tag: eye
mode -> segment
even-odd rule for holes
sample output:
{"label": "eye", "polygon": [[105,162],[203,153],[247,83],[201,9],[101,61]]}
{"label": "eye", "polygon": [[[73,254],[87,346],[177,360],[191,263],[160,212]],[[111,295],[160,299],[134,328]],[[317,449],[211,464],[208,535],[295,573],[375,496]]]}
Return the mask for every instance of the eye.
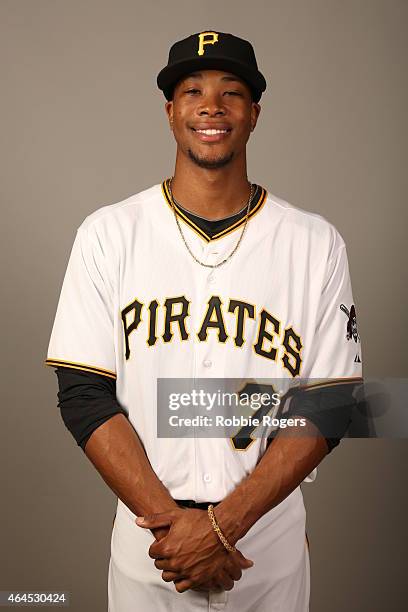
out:
{"label": "eye", "polygon": [[[236,96],[242,96],[241,92],[230,90],[232,91],[227,91],[223,93],[231,95]],[[197,88],[191,88],[185,91],[185,93],[189,94],[193,94],[201,91]]]}

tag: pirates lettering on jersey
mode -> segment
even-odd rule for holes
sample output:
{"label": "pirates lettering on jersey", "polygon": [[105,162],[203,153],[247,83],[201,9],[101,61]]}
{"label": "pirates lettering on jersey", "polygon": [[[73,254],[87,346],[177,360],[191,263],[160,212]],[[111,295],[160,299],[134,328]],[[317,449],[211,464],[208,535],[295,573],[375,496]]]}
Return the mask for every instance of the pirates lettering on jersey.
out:
{"label": "pirates lettering on jersey", "polygon": [[283,367],[289,371],[293,377],[297,376],[299,373],[301,364],[300,353],[303,346],[299,335],[294,331],[292,327],[285,328],[283,343],[285,350],[282,359]]}
{"label": "pirates lettering on jersey", "polygon": [[148,346],[154,346],[158,338],[156,329],[157,325],[157,310],[159,305],[157,299],[150,302],[148,309],[149,309],[149,335],[147,341]]}
{"label": "pirates lettering on jersey", "polygon": [[[125,355],[127,361],[130,357],[129,337],[131,333],[137,329],[141,321],[141,314],[144,304],[140,303],[136,298],[135,300],[125,307],[121,312],[121,316],[124,329],[125,347]],[[134,312],[132,321],[129,325],[128,320],[128,314]]]}
{"label": "pirates lettering on jersey", "polygon": [[218,296],[212,296],[208,302],[208,305],[200,331],[196,334],[201,342],[207,340],[208,330],[210,328],[214,328],[218,330],[218,341],[224,344],[228,338],[228,335],[226,331],[222,311],[222,302]]}
{"label": "pirates lettering on jersey", "polygon": [[[275,336],[279,336],[280,332],[280,322],[273,316],[265,310],[263,309],[260,315],[260,322],[257,342],[254,346],[255,353],[268,358],[274,361],[276,360],[277,352],[277,348],[273,346],[273,343]],[[270,342],[269,350],[264,348],[264,341],[266,340]],[[269,323],[271,326],[270,331],[266,330]]]}
{"label": "pirates lettering on jersey", "polygon": [[244,334],[246,319],[248,317],[255,320],[255,306],[251,304],[232,299],[231,298],[229,305],[228,312],[233,313],[237,310],[236,321],[236,334],[234,340],[236,346],[242,347],[245,341]]}
{"label": "pirates lettering on jersey", "polygon": [[[183,296],[173,298],[167,298],[164,303],[165,313],[165,323],[163,337],[162,335],[163,341],[167,343],[171,341],[174,335],[172,329],[174,324],[178,324],[181,341],[187,340],[189,336],[186,330],[185,321],[189,314],[189,308],[190,302]],[[178,313],[174,311],[179,304],[182,310]]]}
{"label": "pirates lettering on jersey", "polygon": [[[213,295],[209,299],[203,313],[202,322],[196,333],[197,341],[206,342],[211,334],[215,334],[218,341],[224,345],[230,338],[235,347],[241,348],[249,342],[245,336],[245,324],[249,318],[257,322],[252,348],[258,356],[277,362],[278,351],[281,355],[280,360],[283,369],[287,370],[293,378],[299,375],[302,361],[301,353],[303,346],[300,336],[291,326],[284,328],[279,320],[264,308],[256,318],[256,307],[252,304],[236,299],[230,299],[228,305],[223,303],[219,296]],[[136,331],[140,332],[140,326],[144,323],[148,347],[154,347],[160,338],[167,344],[177,337],[181,343],[189,340],[188,320],[191,302],[184,295],[165,298],[163,305],[155,298],[147,306],[136,298],[121,311],[123,327],[126,361],[131,358],[131,337]],[[234,327],[235,334],[228,334],[228,324]],[[164,333],[159,334],[158,328],[160,322]],[[147,316],[145,322],[142,316],[144,310]]]}

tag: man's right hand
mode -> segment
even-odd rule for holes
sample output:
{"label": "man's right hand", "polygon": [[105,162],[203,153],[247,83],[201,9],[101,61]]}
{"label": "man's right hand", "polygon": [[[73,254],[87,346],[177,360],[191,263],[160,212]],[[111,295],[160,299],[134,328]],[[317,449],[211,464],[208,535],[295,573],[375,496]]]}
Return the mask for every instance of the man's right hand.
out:
{"label": "man's right hand", "polygon": [[[200,592],[219,591],[224,590],[228,591],[232,589],[235,581],[238,581],[242,576],[242,570],[251,567],[246,558],[238,550],[237,553],[232,553],[228,555],[224,567],[217,572],[211,579],[191,589]],[[166,536],[169,530],[169,527],[158,527],[150,530],[157,542]]]}
{"label": "man's right hand", "polygon": [[238,551],[235,553],[228,554],[225,565],[208,581],[199,585],[198,587],[194,587],[192,590],[201,591],[217,591],[224,590],[229,591],[234,587],[234,583],[242,577],[242,570],[251,567],[250,562]]}

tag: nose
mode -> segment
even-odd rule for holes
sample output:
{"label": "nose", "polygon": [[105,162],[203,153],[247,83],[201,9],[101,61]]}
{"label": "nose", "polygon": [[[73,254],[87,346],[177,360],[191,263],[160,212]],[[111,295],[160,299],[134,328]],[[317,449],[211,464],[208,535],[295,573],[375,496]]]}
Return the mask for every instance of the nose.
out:
{"label": "nose", "polygon": [[226,110],[221,97],[218,93],[212,93],[214,94],[209,94],[203,97],[197,109],[198,114],[201,116],[222,116],[226,114]]}

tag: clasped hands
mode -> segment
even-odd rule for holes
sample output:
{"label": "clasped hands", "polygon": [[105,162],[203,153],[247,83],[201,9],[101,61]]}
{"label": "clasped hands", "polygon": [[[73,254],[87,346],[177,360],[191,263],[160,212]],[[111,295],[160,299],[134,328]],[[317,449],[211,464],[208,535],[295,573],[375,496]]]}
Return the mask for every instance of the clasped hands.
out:
{"label": "clasped hands", "polygon": [[202,591],[232,590],[234,582],[241,578],[243,569],[247,569],[253,566],[253,562],[242,555],[241,551],[230,552],[226,549],[215,532],[210,521],[206,510],[178,508],[165,512],[143,517],[137,517],[136,524],[141,527],[150,529],[157,540],[149,547],[149,556],[155,560],[154,564],[157,569],[162,570],[162,579],[166,582],[174,582],[176,590],[181,593],[190,589]]}

